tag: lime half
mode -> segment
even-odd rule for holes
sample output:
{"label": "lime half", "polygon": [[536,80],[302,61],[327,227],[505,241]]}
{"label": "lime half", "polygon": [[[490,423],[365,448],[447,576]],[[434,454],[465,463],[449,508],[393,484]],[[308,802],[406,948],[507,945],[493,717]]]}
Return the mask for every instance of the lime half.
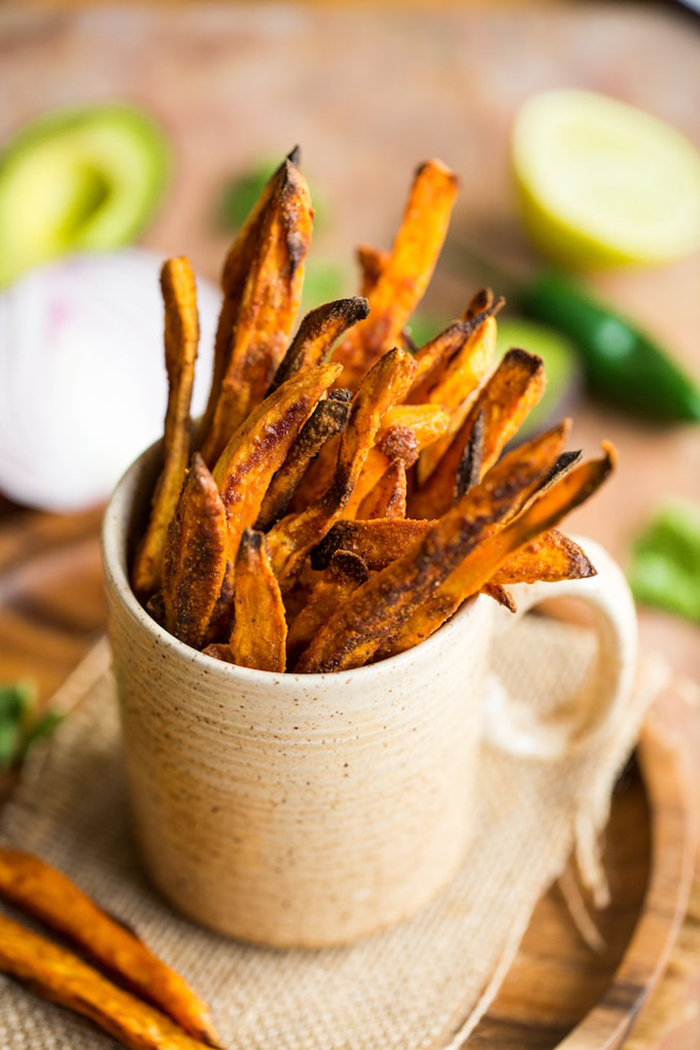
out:
{"label": "lime half", "polygon": [[690,255],[700,244],[700,153],[679,131],[645,112],[609,97],[583,90],[561,89],[532,96],[519,110],[512,134],[512,156],[524,222],[535,244],[554,261],[574,268],[591,269],[630,264],[655,264]]}

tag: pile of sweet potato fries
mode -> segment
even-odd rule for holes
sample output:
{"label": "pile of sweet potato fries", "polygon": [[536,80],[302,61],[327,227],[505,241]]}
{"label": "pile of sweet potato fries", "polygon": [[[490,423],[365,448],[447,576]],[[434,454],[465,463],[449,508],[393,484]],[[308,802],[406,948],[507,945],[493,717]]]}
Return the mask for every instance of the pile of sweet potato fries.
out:
{"label": "pile of sweet potato fries", "polygon": [[431,635],[469,597],[483,591],[511,609],[510,583],[590,576],[595,571],[581,549],[554,528],[563,516],[597,489],[613,468],[613,451],[604,445],[602,458],[582,463],[580,454],[564,451],[568,421],[501,455],[543,392],[545,379],[541,358],[516,348],[495,364],[496,315],[502,304],[487,289],[475,295],[460,318],[420,348],[412,345],[407,324],[433,273],[457,192],[457,178],[435,159],[418,167],[400,228],[389,253],[361,247],[362,295],[322,305],[304,317],[293,338],[314,214],[295,150],[273,175],[226,257],[211,390],[206,413],[195,431],[188,416],[199,337],[195,281],[187,258],[168,259],[162,270],[169,393],[162,470],[153,495],[151,514],[132,567],[133,590],[154,617],[179,639],[217,659],[269,671],[324,672],[344,670],[399,653]]}

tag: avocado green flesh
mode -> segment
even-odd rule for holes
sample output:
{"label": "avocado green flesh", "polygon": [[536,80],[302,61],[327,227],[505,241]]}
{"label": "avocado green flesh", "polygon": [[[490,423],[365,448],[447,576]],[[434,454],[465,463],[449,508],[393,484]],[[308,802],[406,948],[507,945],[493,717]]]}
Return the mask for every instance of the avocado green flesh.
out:
{"label": "avocado green flesh", "polygon": [[95,107],[35,123],[16,139],[0,162],[0,284],[6,283],[28,268],[69,251],[112,248],[131,242],[140,232],[159,199],[167,177],[168,164],[167,149],[160,133],[140,112],[122,107]]}
{"label": "avocado green flesh", "polygon": [[568,407],[581,388],[581,370],[575,349],[568,339],[551,328],[525,321],[499,318],[497,332],[497,356],[499,360],[510,348],[519,348],[539,356],[544,360],[546,382],[545,391],[541,399],[528,416],[523,425],[521,435],[543,429],[561,415],[565,415]]}

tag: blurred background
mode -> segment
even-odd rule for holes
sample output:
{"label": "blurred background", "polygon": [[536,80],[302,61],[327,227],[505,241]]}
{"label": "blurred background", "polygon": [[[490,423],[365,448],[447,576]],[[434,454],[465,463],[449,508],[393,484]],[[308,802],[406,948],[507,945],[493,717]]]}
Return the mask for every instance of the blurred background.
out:
{"label": "blurred background", "polygon": [[[621,462],[615,480],[570,519],[569,530],[591,534],[604,543],[638,582],[645,641],[667,654],[677,668],[700,680],[700,393],[700,161],[700,18],[690,4],[569,2],[410,4],[191,3],[154,4],[0,3],[0,507],[7,522],[25,509],[62,516],[98,509],[124,467],[161,429],[165,403],[158,268],[165,256],[187,254],[199,277],[203,335],[195,409],[202,406],[218,304],[218,276],[227,247],[267,173],[297,144],[317,212],[304,307],[358,292],[357,245],[390,248],[416,164],[436,156],[460,174],[461,191],[444,252],[412,330],[417,344],[459,315],[476,289],[488,284],[509,302],[499,318],[505,343],[545,354],[551,379],[549,413],[574,415],[573,445],[594,456],[605,438],[616,444]],[[599,135],[585,97],[571,96],[558,140],[527,126],[514,169],[514,130],[527,100],[564,87],[592,92],[613,104],[612,123]],[[529,301],[523,290],[552,265],[565,276],[566,288]],[[668,236],[637,239],[637,225],[671,208],[676,226]],[[667,398],[659,357],[683,370]],[[604,216],[600,228],[587,227],[586,208]],[[550,331],[517,328],[523,314]],[[637,129],[638,111],[662,121]]]}

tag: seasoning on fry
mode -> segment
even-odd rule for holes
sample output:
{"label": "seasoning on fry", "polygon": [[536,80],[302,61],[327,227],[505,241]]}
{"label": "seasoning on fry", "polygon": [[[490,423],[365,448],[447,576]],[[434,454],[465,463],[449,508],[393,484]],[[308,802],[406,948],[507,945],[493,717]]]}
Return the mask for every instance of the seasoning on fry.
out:
{"label": "seasoning on fry", "polygon": [[248,218],[240,229],[229,250],[224,263],[221,279],[223,297],[215,341],[213,370],[207,406],[201,423],[200,433],[203,440],[210,439],[213,448],[217,443],[211,432],[215,413],[220,399],[223,380],[229,363],[233,332],[240,307],[243,290],[260,243],[269,203],[281,181],[286,178],[289,165],[298,168],[300,156],[299,150],[296,146],[269,179]]}
{"label": "seasoning on fry", "polygon": [[585,578],[595,575],[595,570],[582,548],[574,541],[555,529],[551,529],[523,546],[507,558],[491,578],[492,583],[500,585],[509,585],[523,582],[532,583],[538,581],[556,582],[560,580]]}
{"label": "seasoning on fry", "polygon": [[404,396],[410,385],[415,366],[410,355],[399,349],[394,349],[383,356],[366,376],[352,401],[349,420],[341,435],[335,474],[325,493],[305,510],[285,517],[268,533],[269,548],[273,566],[284,593],[291,587],[298,576],[308,552],[321,541],[350,499],[370,449],[374,443],[383,418],[389,407]]}
{"label": "seasoning on fry", "polygon": [[457,473],[464,449],[470,438],[475,419],[479,413],[483,413],[483,434],[481,471],[483,475],[492,465],[544,391],[544,366],[541,358],[514,348],[508,352],[479,394],[465,421],[457,432],[432,473],[416,492],[409,503],[409,514],[418,517],[437,516],[445,511],[451,504],[455,489]]}
{"label": "seasoning on fry", "polygon": [[357,516],[361,519],[388,518],[406,518],[407,481],[406,466],[402,458],[395,458],[390,463],[389,467],[370,490],[358,506]]}
{"label": "seasoning on fry", "polygon": [[301,652],[306,648],[320,628],[350,594],[369,578],[369,570],[361,557],[346,550],[336,550],[331,557],[327,567],[312,592],[307,603],[295,618],[290,629],[287,642],[287,657],[289,666],[293,668]]}
{"label": "seasoning on fry", "polygon": [[382,656],[389,656],[412,647],[429,636],[451,616],[466,598],[475,593],[498,569],[507,557],[541,533],[553,528],[562,517],[592,495],[614,469],[615,453],[611,446],[603,443],[604,455],[601,459],[582,463],[534,497],[522,512],[500,530],[494,530],[471,556],[464,559],[462,563],[407,621],[392,642],[382,651]]}
{"label": "seasoning on fry", "polygon": [[234,663],[241,666],[257,668],[261,670],[283,672],[286,665],[286,649],[287,627],[284,606],[278,582],[272,570],[264,536],[261,532],[246,528],[242,536],[235,567],[234,624],[229,643]]}
{"label": "seasoning on fry", "polygon": [[201,1050],[203,1043],[192,1037],[158,1010],[113,984],[92,968],[67,951],[5,917],[0,915],[0,971],[26,984],[35,993],[88,1018],[129,1050]]}
{"label": "seasoning on fry", "polygon": [[215,1048],[218,1043],[206,1006],[183,979],[163,962],[135,935],[105,912],[60,871],[36,857],[18,850],[0,847],[0,896],[57,932],[68,938],[95,961],[126,982],[133,991],[160,1009],[194,1038]]}
{"label": "seasoning on fry", "polygon": [[317,367],[294,376],[265,399],[237,430],[222,453],[213,471],[213,477],[220,491],[227,515],[227,547],[229,562],[235,563],[239,542],[245,528],[254,524],[271,480],[284,461],[299,431],[319,400],[340,373],[340,365],[330,364]]}
{"label": "seasoning on fry", "polygon": [[459,503],[436,522],[421,541],[406,554],[369,579],[327,622],[301,656],[296,670],[306,673],[335,671],[363,665],[380,649],[385,649],[415,611],[479,545],[489,533],[489,529],[532,492],[551,467],[560,453],[568,431],[568,424],[561,425],[522,446],[517,459],[496,467],[481,483],[466,494]]}
{"label": "seasoning on fry", "polygon": [[341,432],[346,424],[350,410],[350,392],[340,387],[332,392],[328,398],[320,402],[302,428],[291,447],[283,464],[275,474],[266,493],[255,524],[256,528],[266,531],[286,513],[298,485],[309,465],[330,439]]}
{"label": "seasoning on fry", "polygon": [[209,466],[215,462],[231,436],[263,399],[284,354],[301,299],[305,259],[310,243],[313,214],[306,182],[293,164],[288,160],[274,181],[274,188],[260,218],[259,236],[242,286],[233,300],[235,315],[229,349],[209,427],[204,437],[201,453]]}
{"label": "seasoning on fry", "polygon": [[189,459],[190,449],[190,408],[199,338],[199,328],[194,275],[187,258],[169,259],[163,266],[160,279],[165,308],[165,361],[168,380],[168,397],[163,446],[164,452],[163,466],[154,491],[149,523],[138,549],[132,571],[132,585],[137,597],[144,601],[159,589],[162,578],[162,562],[167,530],[173,516]]}
{"label": "seasoning on fry", "polygon": [[268,393],[270,393],[297,372],[324,363],[332,350],[334,343],[348,328],[367,317],[369,313],[369,305],[367,299],[362,297],[355,297],[336,301],[320,306],[305,316],[296,335],[276,372]]}
{"label": "seasoning on fry", "polygon": [[433,529],[437,522],[423,519],[376,518],[368,520],[343,520],[336,522],[320,544],[311,553],[311,564],[314,569],[325,569],[336,551],[345,550],[361,557],[370,570],[382,569],[408,552]]}
{"label": "seasoning on fry", "polygon": [[214,480],[200,455],[195,453],[181,492],[174,518],[168,530],[164,559],[162,598],[165,628],[184,643],[200,648],[204,642],[212,615],[223,584],[227,566],[227,543],[226,510]]}

